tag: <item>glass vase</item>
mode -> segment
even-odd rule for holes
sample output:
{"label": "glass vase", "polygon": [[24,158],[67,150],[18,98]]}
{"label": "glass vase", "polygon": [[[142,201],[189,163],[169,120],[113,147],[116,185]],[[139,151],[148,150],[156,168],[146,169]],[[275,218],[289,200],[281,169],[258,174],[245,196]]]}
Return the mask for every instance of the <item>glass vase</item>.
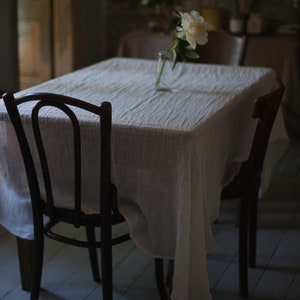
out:
{"label": "glass vase", "polygon": [[178,62],[174,68],[173,52],[171,51],[160,51],[158,54],[157,68],[156,75],[156,79],[155,86],[157,91],[174,91],[177,89],[176,84],[176,80],[178,79],[182,72],[182,64],[179,63]]}

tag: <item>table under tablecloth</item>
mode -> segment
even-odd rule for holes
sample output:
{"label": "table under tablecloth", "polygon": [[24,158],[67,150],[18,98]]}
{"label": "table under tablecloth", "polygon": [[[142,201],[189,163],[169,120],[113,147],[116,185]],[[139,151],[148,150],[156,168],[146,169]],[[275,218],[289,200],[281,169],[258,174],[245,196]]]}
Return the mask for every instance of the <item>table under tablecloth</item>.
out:
{"label": "table under tablecloth", "polygon": [[[156,62],[150,60],[119,58],[113,58],[52,80],[18,93],[22,95],[33,92],[53,92],[66,94],[92,103],[111,102],[113,110],[112,147],[112,178],[118,189],[120,210],[128,221],[131,237],[139,249],[152,256],[175,259],[172,300],[191,299],[211,299],[207,273],[206,254],[216,248],[210,224],[218,217],[221,188],[236,172],[240,162],[247,158],[256,122],[250,118],[255,98],[269,91],[274,81],[275,75],[271,69],[263,68],[237,67],[196,64],[187,64],[185,73],[176,80],[177,92],[157,92],[154,87]],[[12,129],[2,103],[0,107],[0,152],[0,223],[15,235],[27,239],[33,239],[30,200],[28,194],[26,179],[20,155]],[[98,148],[96,122],[87,115],[81,114],[86,141],[83,152],[86,159],[83,176],[89,186],[83,192],[90,199],[98,192],[97,158],[93,154]],[[280,111],[271,136],[265,167],[264,184],[268,182],[272,165],[284,150],[287,144],[287,138]],[[50,144],[54,152],[63,150],[58,165],[70,156],[71,150],[64,148],[67,138],[68,129],[60,129],[61,138],[53,142],[58,126],[62,121],[59,115],[45,110],[45,122]],[[68,200],[68,170],[63,174],[57,174],[56,193]],[[97,210],[97,200],[91,200],[85,204],[88,211]],[[87,161],[91,156],[94,162]],[[25,119],[29,110],[25,110]]]}

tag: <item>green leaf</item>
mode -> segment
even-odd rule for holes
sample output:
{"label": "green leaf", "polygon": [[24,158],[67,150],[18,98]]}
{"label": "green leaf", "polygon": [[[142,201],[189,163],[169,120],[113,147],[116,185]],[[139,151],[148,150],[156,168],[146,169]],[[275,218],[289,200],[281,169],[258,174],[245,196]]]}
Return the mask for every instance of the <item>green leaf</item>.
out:
{"label": "green leaf", "polygon": [[172,48],[172,49],[176,49],[179,45],[179,40],[177,37],[174,41]]}
{"label": "green leaf", "polygon": [[188,58],[193,59],[198,59],[200,57],[196,51],[187,49],[185,52],[185,56]]}
{"label": "green leaf", "polygon": [[194,51],[194,49],[189,43],[185,48],[185,49]]}

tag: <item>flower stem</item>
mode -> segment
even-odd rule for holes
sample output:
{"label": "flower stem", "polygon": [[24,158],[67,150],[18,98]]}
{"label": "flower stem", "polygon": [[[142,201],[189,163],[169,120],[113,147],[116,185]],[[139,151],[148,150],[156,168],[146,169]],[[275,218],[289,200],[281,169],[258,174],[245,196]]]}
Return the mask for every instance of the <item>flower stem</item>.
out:
{"label": "flower stem", "polygon": [[166,62],[168,58],[167,55],[163,55],[162,60],[163,60],[162,63],[159,73],[156,80],[156,84],[157,86],[160,82],[164,69]]}

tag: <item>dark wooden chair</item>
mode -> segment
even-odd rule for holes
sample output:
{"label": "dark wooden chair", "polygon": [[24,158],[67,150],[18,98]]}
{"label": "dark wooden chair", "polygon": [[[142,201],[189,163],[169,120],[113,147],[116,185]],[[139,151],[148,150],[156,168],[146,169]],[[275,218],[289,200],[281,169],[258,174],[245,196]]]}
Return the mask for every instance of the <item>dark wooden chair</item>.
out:
{"label": "dark wooden chair", "polygon": [[252,116],[252,118],[258,119],[257,125],[248,159],[242,164],[238,174],[229,184],[222,189],[221,200],[240,198],[239,204],[240,206],[239,213],[239,280],[240,298],[248,298],[248,266],[255,267],[256,261],[256,245],[257,223],[258,194],[261,183],[261,177],[264,160],[268,144],[270,135],[285,88],[280,80],[277,80],[272,92],[261,97],[256,100]]}
{"label": "dark wooden chair", "polygon": [[[208,32],[208,43],[201,46],[197,46],[196,50],[200,56],[199,60],[197,61],[192,60],[191,62],[195,62],[212,64],[231,65],[237,66],[243,64],[245,54],[247,45],[247,36],[238,36],[232,35],[222,30],[213,30]],[[118,46],[118,56],[122,57],[133,57],[149,59],[154,59],[158,58],[158,51],[167,49],[171,45],[172,41],[171,37],[167,35],[162,35],[149,31],[138,30],[124,34]]]}
{"label": "dark wooden chair", "polygon": [[[268,144],[271,131],[281,102],[285,87],[280,80],[277,80],[271,92],[265,95],[260,97],[256,100],[252,114],[252,118],[258,119],[257,125],[248,159],[242,164],[238,173],[230,183],[222,189],[221,200],[235,199],[239,199],[239,240],[239,280],[240,298],[248,298],[248,266],[255,267],[256,259],[257,212],[258,206],[258,194],[261,183],[261,177],[264,160]],[[167,284],[172,289],[172,277],[174,261],[170,260],[169,267]],[[156,259],[156,269],[163,273],[163,259]],[[163,281],[161,289],[165,288]]]}
{"label": "dark wooden chair", "polygon": [[159,33],[146,29],[142,29],[140,30],[136,30],[129,32],[125,33],[121,38],[119,42],[117,52],[117,56],[122,57],[133,57],[147,59],[157,59],[159,51],[167,49],[170,45],[172,41],[171,36]]}
{"label": "dark wooden chair", "polygon": [[208,32],[208,41],[205,45],[199,46],[196,49],[200,57],[198,62],[212,64],[230,65],[237,66],[242,65],[244,60],[246,49],[247,44],[247,40],[246,36],[238,36],[232,35],[228,33],[223,30],[213,30]]}
{"label": "dark wooden chair", "polygon": [[[103,299],[108,300],[112,299],[112,246],[130,240],[129,234],[122,234],[116,237],[112,237],[112,226],[126,221],[118,209],[117,188],[111,181],[111,103],[105,102],[98,106],[66,96],[46,93],[37,93],[15,98],[13,94],[7,92],[3,97],[9,116],[15,130],[24,162],[31,199],[33,215],[34,231],[34,250],[33,269],[31,289],[31,300],[37,300],[39,296],[43,263],[44,241],[44,235],[54,240],[75,246],[88,248],[94,280],[102,283]],[[73,170],[72,178],[74,185],[72,209],[56,205],[57,201],[54,194],[54,186],[48,158],[48,154],[53,155],[52,151],[46,149],[41,127],[43,120],[41,109],[52,107],[63,113],[66,120],[62,126],[70,125],[72,140],[70,146],[73,150],[74,156],[70,158],[70,166]],[[81,146],[82,148],[81,125],[77,115],[78,110],[84,110],[98,117],[99,138],[101,145],[99,157],[101,157],[99,166],[95,165],[95,168],[99,167],[100,178],[99,213],[87,214],[83,212],[82,205],[82,167]],[[55,230],[55,226],[62,222],[77,227],[86,227],[86,239],[78,240]],[[32,102],[31,114],[26,121],[21,116],[19,105]],[[25,129],[25,122],[31,122],[34,139],[29,140]],[[100,280],[96,248],[101,248],[101,267],[102,275]],[[38,163],[34,158],[31,151],[36,144],[38,156]],[[100,227],[101,239],[97,240],[94,233],[96,227]],[[38,174],[39,168],[42,172],[41,184]],[[44,216],[49,220],[44,224]],[[57,130],[59,139],[59,127]]]}

